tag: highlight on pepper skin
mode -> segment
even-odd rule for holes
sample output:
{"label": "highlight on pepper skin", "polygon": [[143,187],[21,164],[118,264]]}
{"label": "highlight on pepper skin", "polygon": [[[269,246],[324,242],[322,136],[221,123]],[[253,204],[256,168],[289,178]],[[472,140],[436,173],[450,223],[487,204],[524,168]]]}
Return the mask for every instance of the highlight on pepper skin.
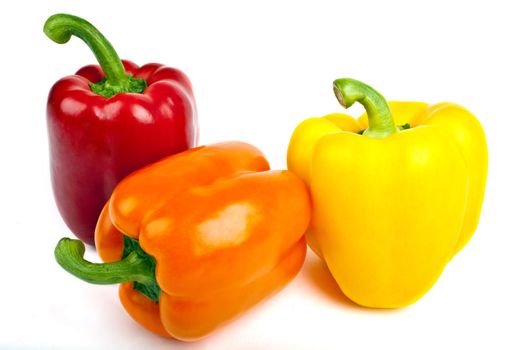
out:
{"label": "highlight on pepper skin", "polygon": [[160,335],[190,341],[201,339],[284,287],[293,279],[303,265],[306,252],[304,233],[309,224],[311,205],[308,189],[302,180],[289,171],[272,171],[262,153],[251,145],[239,142],[227,142],[196,148],[171,156],[134,172],[119,183],[99,216],[95,237],[97,251],[104,264],[93,264],[83,259],[84,247],[80,241],[65,238],[59,242],[54,255],[62,267],[77,277],[91,283],[102,284],[121,283],[119,295],[122,304],[131,317],[145,328]]}
{"label": "highlight on pepper skin", "polygon": [[334,92],[341,105],[346,109],[357,101],[362,104],[367,112],[357,120],[342,114],[334,114],[319,118],[308,118],[296,127],[291,138],[287,156],[288,167],[309,185],[312,197],[312,220],[306,235],[309,246],[327,265],[332,275],[345,295],[360,305],[375,308],[397,308],[411,304],[421,297],[432,287],[451,258],[464,247],[476,229],[482,205],[488,166],[488,152],[483,130],[478,120],[467,109],[451,103],[428,104],[419,102],[387,102],[376,90],[361,82],[347,78],[334,81]]}

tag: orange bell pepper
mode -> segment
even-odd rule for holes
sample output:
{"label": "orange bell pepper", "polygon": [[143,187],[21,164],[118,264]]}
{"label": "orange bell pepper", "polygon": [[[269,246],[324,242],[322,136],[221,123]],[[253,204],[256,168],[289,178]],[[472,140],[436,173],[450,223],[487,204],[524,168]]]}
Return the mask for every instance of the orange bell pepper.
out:
{"label": "orange bell pepper", "polygon": [[269,171],[269,166],[262,153],[252,146],[238,142],[230,142],[196,148],[164,159],[131,174],[118,185],[101,213],[96,229],[95,240],[98,253],[105,263],[93,264],[83,259],[84,245],[80,241],[63,238],[54,252],[58,263],[74,275],[89,282],[102,284],[121,283],[119,294],[122,304],[131,317],[152,332],[186,341],[198,340],[224,323],[236,317],[292,280],[303,264],[306,250],[304,233],[309,223],[311,206],[308,190],[302,181],[289,171]]}

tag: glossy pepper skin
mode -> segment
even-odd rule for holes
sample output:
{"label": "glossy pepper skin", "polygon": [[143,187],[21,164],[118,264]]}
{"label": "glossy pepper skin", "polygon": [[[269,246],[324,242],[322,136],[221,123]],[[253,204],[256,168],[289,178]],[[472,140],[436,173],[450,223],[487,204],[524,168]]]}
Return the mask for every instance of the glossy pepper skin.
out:
{"label": "glossy pepper skin", "polygon": [[288,150],[288,167],[303,179],[310,187],[313,205],[312,222],[307,235],[308,244],[325,262],[344,294],[359,305],[377,308],[396,308],[412,304],[428,291],[438,278],[447,263],[468,241],[476,229],[482,204],[487,173],[488,153],[483,129],[477,119],[465,109],[452,103],[429,104],[417,102],[392,102],[388,104],[379,93],[363,83],[350,79],[339,79],[334,82],[334,90],[341,104],[347,108],[357,101],[364,105],[367,113],[357,120],[342,114],[336,114],[304,120],[293,133]]}
{"label": "glossy pepper skin", "polygon": [[66,43],[72,35],[78,36],[90,46],[96,55],[100,65],[89,65],[80,69],[73,75],[62,78],[52,87],[48,97],[47,112],[52,185],[58,208],[65,222],[75,235],[86,243],[94,244],[94,231],[99,214],[117,183],[134,170],[172,154],[191,148],[196,144],[197,132],[195,105],[190,81],[180,70],[152,62],[141,67],[129,61],[120,60],[107,40],[89,23],[77,17],[60,14],[49,17],[43,30],[53,40],[59,43]]}
{"label": "glossy pepper skin", "polygon": [[[310,198],[306,185],[290,171],[271,171],[262,153],[252,146],[238,142],[226,142],[197,148],[166,158],[133,173],[119,183],[101,214],[96,231],[96,243],[97,251],[105,264],[91,264],[82,259],[83,246],[80,241],[65,239],[59,242],[55,254],[60,265],[78,277],[93,283],[111,283],[122,282],[119,293],[122,304],[132,318],[149,330],[158,334],[188,341],[200,339],[286,285],[298,272],[304,261],[306,249],[304,234],[310,219]],[[126,255],[130,241],[140,245],[140,249]],[[108,273],[109,268],[117,273]]]}

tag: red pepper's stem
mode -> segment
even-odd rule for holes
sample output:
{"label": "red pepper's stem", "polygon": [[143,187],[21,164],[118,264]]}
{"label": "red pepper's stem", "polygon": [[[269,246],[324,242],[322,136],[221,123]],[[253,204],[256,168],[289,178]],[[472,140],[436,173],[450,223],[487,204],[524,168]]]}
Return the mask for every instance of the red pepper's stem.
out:
{"label": "red pepper's stem", "polygon": [[367,113],[369,126],[362,134],[374,138],[383,138],[395,133],[397,129],[394,122],[388,103],[381,94],[371,87],[359,81],[348,78],[336,79],[333,84],[334,88],[334,92],[339,102],[344,108],[348,108],[353,105],[356,101],[363,105]]}
{"label": "red pepper's stem", "polygon": [[111,284],[129,282],[139,282],[148,285],[156,284],[155,272],[151,267],[150,261],[134,251],[129,254],[122,260],[110,263],[94,263],[87,261],[83,258],[85,251],[85,246],[81,241],[67,238],[62,238],[58,243],[55,249],[55,257],[60,266],[75,276],[87,282],[95,284]]}
{"label": "red pepper's stem", "polygon": [[44,26],[44,32],[50,39],[60,44],[68,43],[72,35],[76,36],[82,40],[88,45],[95,55],[106,76],[107,80],[113,85],[118,85],[125,80],[126,74],[121,60],[112,46],[102,34],[89,22],[79,17],[67,14],[56,14],[49,17]]}
{"label": "red pepper's stem", "polygon": [[44,32],[49,38],[57,43],[62,44],[67,43],[73,34],[85,42],[91,49],[105,74],[106,79],[97,84],[92,84],[92,90],[97,93],[106,97],[110,97],[121,92],[132,92],[139,93],[143,91],[146,86],[144,79],[133,78],[127,75],[121,60],[113,47],[105,37],[89,22],[79,17],[67,14],[55,14],[48,18],[44,26]]}

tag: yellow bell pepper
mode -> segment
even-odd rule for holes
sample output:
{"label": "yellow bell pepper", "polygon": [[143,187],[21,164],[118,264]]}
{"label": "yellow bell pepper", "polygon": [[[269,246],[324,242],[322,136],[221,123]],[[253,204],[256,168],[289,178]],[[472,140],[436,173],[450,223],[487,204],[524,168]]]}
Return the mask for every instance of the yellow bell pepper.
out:
{"label": "yellow bell pepper", "polygon": [[325,262],[344,294],[359,305],[377,308],[396,308],[411,304],[424,295],[434,284],[449,261],[469,240],[477,226],[482,204],[487,173],[488,153],[483,129],[477,119],[466,109],[451,103],[428,104],[417,102],[388,102],[369,85],[347,78],[334,81],[334,91],[341,105],[347,108],[357,101],[364,106],[366,113],[357,120],[343,114],[335,114],[304,120],[294,131],[288,149],[288,168],[301,177],[310,187],[313,201],[313,216],[307,235],[308,244]]}

